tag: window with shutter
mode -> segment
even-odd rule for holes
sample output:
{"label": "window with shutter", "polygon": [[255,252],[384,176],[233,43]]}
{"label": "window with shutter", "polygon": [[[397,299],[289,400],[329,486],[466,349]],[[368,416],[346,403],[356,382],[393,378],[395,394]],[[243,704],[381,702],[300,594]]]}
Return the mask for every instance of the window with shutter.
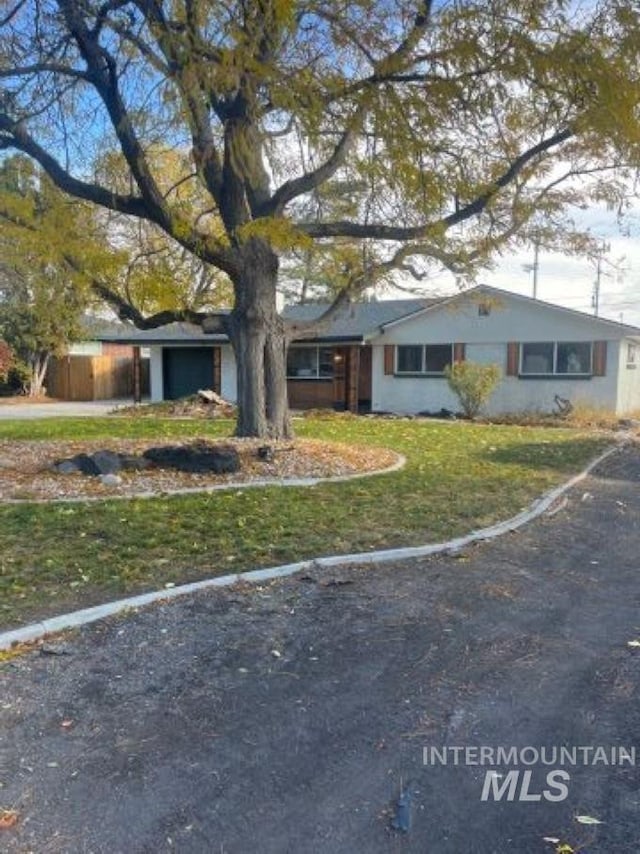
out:
{"label": "window with shutter", "polygon": [[600,377],[606,375],[607,349],[607,341],[595,341],[593,345],[593,375]]}
{"label": "window with shutter", "polygon": [[518,376],[519,358],[519,346],[517,342],[508,342],[507,347],[507,361],[506,376]]}
{"label": "window with shutter", "polygon": [[465,358],[466,352],[466,347],[464,343],[454,343],[453,354],[453,359],[454,363],[464,362]]}
{"label": "window with shutter", "polygon": [[444,369],[454,361],[454,346],[463,347],[465,345],[441,344],[417,344],[413,345],[398,345],[396,349],[397,353],[395,368],[395,375],[418,376],[444,376]]}

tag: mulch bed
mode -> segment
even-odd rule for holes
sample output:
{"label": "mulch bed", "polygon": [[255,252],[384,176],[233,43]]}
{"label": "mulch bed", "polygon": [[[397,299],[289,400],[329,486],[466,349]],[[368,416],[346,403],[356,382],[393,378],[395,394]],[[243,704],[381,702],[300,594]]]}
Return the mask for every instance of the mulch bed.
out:
{"label": "mulch bed", "polygon": [[151,446],[174,445],[176,440],[159,441],[114,439],[100,442],[94,439],[82,441],[0,441],[0,502],[21,500],[36,501],[164,494],[185,489],[207,489],[219,484],[245,483],[265,479],[277,481],[301,478],[324,478],[370,472],[388,467],[397,461],[397,455],[388,449],[303,439],[282,443],[269,443],[275,450],[273,461],[264,461],[258,458],[257,448],[265,444],[264,440],[248,439],[225,439],[210,444],[237,448],[242,466],[238,473],[221,475],[183,472],[169,469],[151,468],[141,471],[124,471],[120,472],[121,484],[104,485],[99,478],[76,474],[61,474],[49,470],[53,462],[82,453],[92,453],[103,448],[120,453],[139,454]]}

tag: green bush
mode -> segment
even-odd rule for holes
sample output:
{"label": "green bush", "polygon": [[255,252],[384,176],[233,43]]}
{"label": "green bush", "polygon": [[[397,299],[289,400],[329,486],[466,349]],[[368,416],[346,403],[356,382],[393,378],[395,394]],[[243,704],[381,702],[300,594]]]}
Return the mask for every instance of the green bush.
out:
{"label": "green bush", "polygon": [[478,415],[481,409],[488,401],[500,381],[501,373],[499,366],[495,364],[481,364],[470,361],[462,361],[445,367],[445,376],[452,391],[456,394],[465,415],[472,420]]}

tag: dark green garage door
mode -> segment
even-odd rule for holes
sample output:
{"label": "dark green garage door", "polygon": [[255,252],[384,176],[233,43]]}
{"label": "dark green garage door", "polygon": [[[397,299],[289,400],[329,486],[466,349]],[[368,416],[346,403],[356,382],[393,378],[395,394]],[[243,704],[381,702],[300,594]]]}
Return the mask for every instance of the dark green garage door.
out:
{"label": "dark green garage door", "polygon": [[200,389],[214,389],[214,348],[190,347],[163,348],[164,398],[172,400],[194,394]]}

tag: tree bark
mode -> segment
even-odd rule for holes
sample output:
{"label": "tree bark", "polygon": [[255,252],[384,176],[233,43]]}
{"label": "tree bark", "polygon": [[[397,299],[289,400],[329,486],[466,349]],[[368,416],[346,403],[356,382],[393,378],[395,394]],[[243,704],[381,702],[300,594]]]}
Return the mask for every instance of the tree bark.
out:
{"label": "tree bark", "polygon": [[267,337],[265,344],[265,375],[266,413],[270,434],[277,438],[287,439],[292,437],[293,433],[289,410],[286,377],[286,357],[287,343],[283,324],[281,318],[276,317],[276,327]]}
{"label": "tree bark", "polygon": [[278,272],[278,258],[264,241],[252,238],[238,250],[238,274],[234,277],[235,305],[226,324],[236,361],[238,414],[236,432],[238,436],[280,439],[289,439],[292,434],[287,398],[286,377],[286,338],[283,323],[276,310],[276,288]]}
{"label": "tree bark", "polygon": [[40,353],[33,356],[30,365],[29,397],[37,397],[41,396],[43,392],[47,369],[50,358],[50,354],[46,353]]}

